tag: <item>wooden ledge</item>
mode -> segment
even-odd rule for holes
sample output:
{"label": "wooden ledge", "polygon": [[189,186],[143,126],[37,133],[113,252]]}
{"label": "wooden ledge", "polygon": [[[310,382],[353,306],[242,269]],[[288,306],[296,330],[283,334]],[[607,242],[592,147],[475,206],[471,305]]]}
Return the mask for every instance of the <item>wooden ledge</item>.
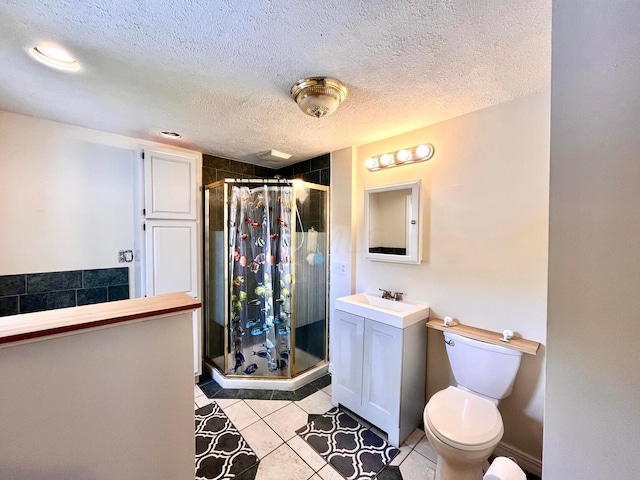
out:
{"label": "wooden ledge", "polygon": [[538,349],[541,343],[520,338],[513,338],[508,342],[500,341],[503,335],[500,333],[461,324],[457,324],[453,326],[443,327],[443,319],[435,319],[427,322],[426,326],[443,332],[448,331],[463,336],[488,343],[505,347],[517,350],[527,354],[536,355]]}
{"label": "wooden ledge", "polygon": [[199,301],[184,293],[173,293],[164,295],[88,305],[5,317],[0,317],[0,344],[4,344],[57,334],[75,331],[157,316],[172,313],[197,309],[202,305]]}

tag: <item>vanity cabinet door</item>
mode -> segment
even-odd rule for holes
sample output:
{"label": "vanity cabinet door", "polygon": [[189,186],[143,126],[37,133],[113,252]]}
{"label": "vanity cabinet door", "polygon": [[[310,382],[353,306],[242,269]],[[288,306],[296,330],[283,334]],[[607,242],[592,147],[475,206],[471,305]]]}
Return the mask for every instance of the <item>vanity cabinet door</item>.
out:
{"label": "vanity cabinet door", "polygon": [[333,361],[335,365],[333,369],[332,393],[335,405],[339,403],[356,412],[361,410],[361,400],[363,365],[363,352],[364,318],[341,311],[335,310],[335,340],[337,344],[333,348],[334,356]]}
{"label": "vanity cabinet door", "polygon": [[402,373],[402,352],[403,330],[371,320],[365,320],[362,395],[362,405],[363,417],[375,425],[386,431],[399,428],[400,400]]}

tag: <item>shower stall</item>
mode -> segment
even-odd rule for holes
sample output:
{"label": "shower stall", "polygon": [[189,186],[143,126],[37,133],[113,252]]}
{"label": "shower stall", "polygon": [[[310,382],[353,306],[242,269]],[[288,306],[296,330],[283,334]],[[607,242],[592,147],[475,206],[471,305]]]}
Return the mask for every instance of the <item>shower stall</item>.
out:
{"label": "shower stall", "polygon": [[[327,258],[328,248],[328,187],[295,180],[228,179],[204,186],[205,202],[205,294],[204,349],[205,365],[218,380],[243,387],[259,386],[253,379],[275,380],[286,389],[286,380],[327,370],[328,306]],[[279,388],[270,381],[270,388]]]}

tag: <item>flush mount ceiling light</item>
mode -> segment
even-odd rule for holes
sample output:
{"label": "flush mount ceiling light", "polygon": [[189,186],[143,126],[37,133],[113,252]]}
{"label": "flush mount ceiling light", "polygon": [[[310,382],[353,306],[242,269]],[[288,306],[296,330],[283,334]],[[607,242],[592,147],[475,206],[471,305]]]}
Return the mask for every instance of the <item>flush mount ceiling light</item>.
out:
{"label": "flush mount ceiling light", "polygon": [[161,130],[160,135],[166,138],[177,139],[181,138],[181,136],[179,133],[170,131],[162,131]]}
{"label": "flush mount ceiling light", "polygon": [[71,71],[79,69],[79,64],[67,51],[60,47],[52,44],[40,44],[28,50],[31,56],[38,61],[50,67],[58,69]]}
{"label": "flush mount ceiling light", "polygon": [[399,150],[395,152],[385,153],[381,155],[367,158],[364,163],[367,169],[373,171],[420,162],[428,160],[433,157],[434,151],[433,145],[427,144],[423,144],[412,148]]}
{"label": "flush mount ceiling light", "polygon": [[339,80],[328,77],[310,77],[299,80],[291,88],[291,96],[296,102],[301,110],[308,115],[319,118],[323,116],[329,115],[334,112],[347,95],[347,89]]}

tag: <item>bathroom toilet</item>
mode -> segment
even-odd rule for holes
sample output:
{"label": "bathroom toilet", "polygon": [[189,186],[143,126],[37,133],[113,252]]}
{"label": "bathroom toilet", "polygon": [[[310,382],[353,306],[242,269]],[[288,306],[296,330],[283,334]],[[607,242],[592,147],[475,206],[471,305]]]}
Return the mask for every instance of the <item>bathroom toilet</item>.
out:
{"label": "bathroom toilet", "polygon": [[451,386],[433,395],[425,407],[423,416],[425,432],[430,443],[438,455],[436,471],[436,480],[483,480],[483,467],[503,435],[504,430],[501,416],[497,408],[499,400],[510,395],[520,363],[522,352],[502,346],[486,343],[449,332],[444,332],[446,350],[457,386]]}

